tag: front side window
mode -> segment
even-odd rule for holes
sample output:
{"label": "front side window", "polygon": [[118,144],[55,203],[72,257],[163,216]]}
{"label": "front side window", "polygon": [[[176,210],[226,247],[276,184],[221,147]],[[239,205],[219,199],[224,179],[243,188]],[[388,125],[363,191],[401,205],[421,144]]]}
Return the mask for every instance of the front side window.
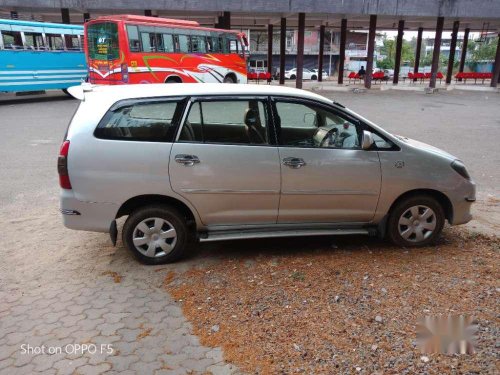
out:
{"label": "front side window", "polygon": [[154,102],[136,103],[122,106],[108,112],[95,130],[95,137],[105,139],[146,141],[167,141],[173,137],[174,130],[172,123],[177,111],[181,106],[179,101],[173,102]]}
{"label": "front side window", "polygon": [[118,28],[117,23],[107,22],[103,22],[101,23],[95,23],[88,26],[87,32],[89,55],[91,59],[104,60],[111,60],[119,58],[119,51]]}
{"label": "front side window", "polygon": [[138,52],[141,50],[141,46],[140,42],[139,35],[138,27],[133,25],[128,25],[126,26],[129,43],[129,48],[131,52]]}
{"label": "front side window", "polygon": [[280,127],[280,145],[289,146],[323,148],[360,149],[360,142],[362,131],[361,127],[358,123],[347,117],[333,111],[327,110],[321,107],[307,103],[303,103],[283,101],[277,101],[276,106]]}
{"label": "front side window", "polygon": [[186,121],[183,126],[178,141],[185,142],[208,143],[237,144],[269,144],[268,130],[269,124],[266,101],[258,99],[250,99],[248,100],[236,100],[202,101],[196,102],[192,104]]}

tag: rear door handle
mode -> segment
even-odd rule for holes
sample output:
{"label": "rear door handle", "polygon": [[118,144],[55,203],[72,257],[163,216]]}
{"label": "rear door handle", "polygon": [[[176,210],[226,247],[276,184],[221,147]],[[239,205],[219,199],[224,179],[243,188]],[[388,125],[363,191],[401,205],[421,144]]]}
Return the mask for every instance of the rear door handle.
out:
{"label": "rear door handle", "polygon": [[183,164],[186,166],[192,166],[196,164],[200,163],[200,159],[195,155],[183,154],[179,154],[175,156],[175,161],[178,163]]}
{"label": "rear door handle", "polygon": [[287,157],[283,159],[283,165],[285,165],[295,169],[301,168],[301,167],[306,165],[306,162],[301,158],[291,157]]}

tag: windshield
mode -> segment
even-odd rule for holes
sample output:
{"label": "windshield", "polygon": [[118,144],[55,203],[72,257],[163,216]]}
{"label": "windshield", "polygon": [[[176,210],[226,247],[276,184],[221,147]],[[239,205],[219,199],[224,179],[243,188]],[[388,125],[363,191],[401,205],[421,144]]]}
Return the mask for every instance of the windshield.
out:
{"label": "windshield", "polygon": [[87,30],[88,46],[88,51],[90,59],[105,60],[119,59],[118,28],[116,23],[108,22],[98,23],[89,25]]}

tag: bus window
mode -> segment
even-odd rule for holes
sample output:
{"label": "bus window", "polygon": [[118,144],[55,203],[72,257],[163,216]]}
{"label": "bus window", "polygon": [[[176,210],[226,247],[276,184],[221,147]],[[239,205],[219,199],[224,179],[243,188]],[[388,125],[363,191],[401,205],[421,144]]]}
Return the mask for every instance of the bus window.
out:
{"label": "bus window", "polygon": [[142,50],[142,51],[147,52],[151,52],[152,50],[151,41],[148,33],[143,32],[142,34],[141,32]]}
{"label": "bus window", "polygon": [[28,49],[37,50],[41,50],[45,49],[42,33],[32,33],[26,32],[24,33],[25,37],[25,47]]}
{"label": "bus window", "polygon": [[79,40],[78,35],[65,35],[65,39],[67,50],[75,51],[79,51],[81,49]]}
{"label": "bus window", "polygon": [[179,52],[188,53],[189,51],[189,43],[188,36],[186,35],[178,35],[178,42],[179,40],[178,50]]}
{"label": "bus window", "polygon": [[228,53],[228,51],[224,36],[220,36],[218,37],[219,45],[219,52],[222,53]]}
{"label": "bus window", "polygon": [[213,53],[216,52],[215,48],[215,44],[213,38],[211,36],[207,36],[209,37],[206,37],[206,42],[207,52]]}
{"label": "bus window", "polygon": [[105,60],[112,59],[118,59],[119,57],[118,28],[116,23],[108,22],[103,22],[90,25],[87,30],[88,46],[88,52],[91,59]]}
{"label": "bus window", "polygon": [[129,42],[129,48],[131,52],[138,52],[142,49],[141,48],[139,37],[138,27],[136,26],[131,25],[127,25],[127,31]]}
{"label": "bus window", "polygon": [[16,31],[4,31],[3,29],[2,33],[3,43],[5,49],[23,49],[23,45],[21,35],[21,33]]}
{"label": "bus window", "polygon": [[191,45],[191,52],[204,53],[206,53],[205,41],[203,36],[198,36],[194,35],[190,37]]}
{"label": "bus window", "polygon": [[64,45],[62,36],[59,34],[46,34],[47,44],[48,42],[48,47],[53,50],[64,50]]}
{"label": "bus window", "polygon": [[174,52],[175,50],[174,46],[173,35],[169,34],[163,34],[163,43],[165,51],[166,52]]}

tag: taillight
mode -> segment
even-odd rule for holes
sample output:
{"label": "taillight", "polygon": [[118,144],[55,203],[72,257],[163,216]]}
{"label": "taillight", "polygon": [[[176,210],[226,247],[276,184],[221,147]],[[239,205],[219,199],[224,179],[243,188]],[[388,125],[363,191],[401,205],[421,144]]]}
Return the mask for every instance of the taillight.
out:
{"label": "taillight", "polygon": [[70,142],[71,141],[67,140],[62,143],[59,154],[58,158],[57,167],[58,170],[60,187],[64,189],[72,189],[71,183],[69,178],[67,161],[68,157]]}

